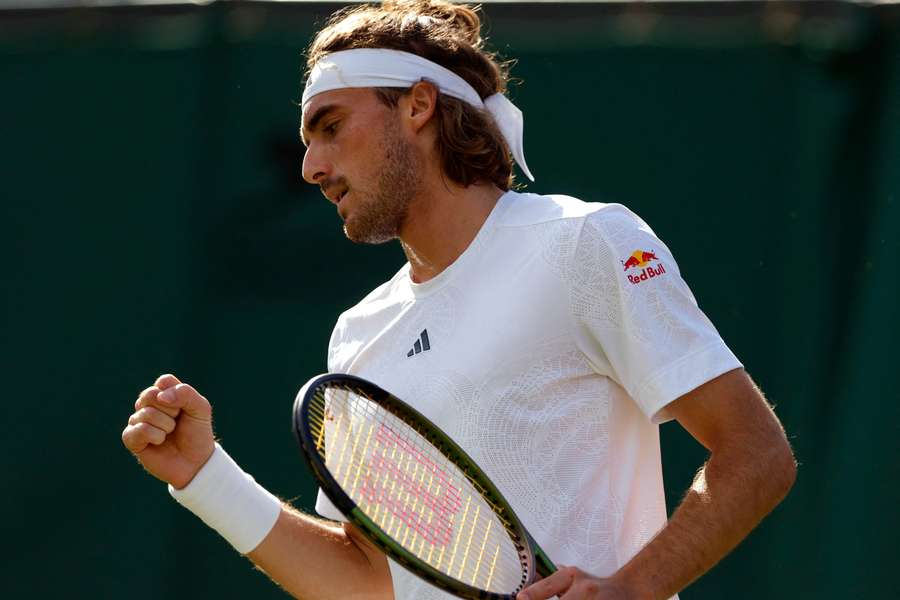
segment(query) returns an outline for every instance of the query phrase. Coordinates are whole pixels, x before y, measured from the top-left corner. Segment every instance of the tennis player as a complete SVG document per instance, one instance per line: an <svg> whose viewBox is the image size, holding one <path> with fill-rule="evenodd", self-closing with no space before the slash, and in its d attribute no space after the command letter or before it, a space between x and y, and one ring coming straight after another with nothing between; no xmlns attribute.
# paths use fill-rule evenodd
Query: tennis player
<svg viewBox="0 0 900 600"><path fill-rule="evenodd" d="M523 146L523 116L506 96L506 67L483 47L478 13L470 7L433 0L356 7L336 13L312 42L302 107L303 175L334 204L350 240L372 244L398 239L409 261L388 281L340 316L329 344L328 370L364 376L413 404L466 449L500 489L548 555L564 568L520 592L520 599L660 599L673 597L733 549L788 492L795 478L795 461L777 417L693 298L669 249L639 217L621 205L590 203L562 195L542 196L513 190L514 163L530 179ZM166 374L141 393L122 436L125 445L151 474L168 483L171 494L215 529L288 592L302 598L429 600L446 596L387 559L348 524L321 493L315 508L325 520L299 513L256 484L214 440L209 402L188 384ZM658 424L674 419L710 451L676 511L667 519L663 490Z"/></svg>

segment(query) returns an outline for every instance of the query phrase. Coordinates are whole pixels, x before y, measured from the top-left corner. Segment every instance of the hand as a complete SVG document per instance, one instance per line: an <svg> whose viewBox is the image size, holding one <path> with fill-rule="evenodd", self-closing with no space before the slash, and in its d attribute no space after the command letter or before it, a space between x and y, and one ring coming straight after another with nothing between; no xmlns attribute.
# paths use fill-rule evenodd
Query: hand
<svg viewBox="0 0 900 600"><path fill-rule="evenodd" d="M575 567L565 567L559 564L559 570L547 577L536 582L522 591L516 596L516 600L546 600L558 596L562 600L636 600L639 596L620 583L610 578L597 578Z"/></svg>
<svg viewBox="0 0 900 600"><path fill-rule="evenodd" d="M179 381L174 375L161 375L155 384L142 392L134 405L135 410L122 433L122 442L149 473L179 489L187 485L213 453L215 442L212 431L211 408L209 402L192 387Z"/></svg>

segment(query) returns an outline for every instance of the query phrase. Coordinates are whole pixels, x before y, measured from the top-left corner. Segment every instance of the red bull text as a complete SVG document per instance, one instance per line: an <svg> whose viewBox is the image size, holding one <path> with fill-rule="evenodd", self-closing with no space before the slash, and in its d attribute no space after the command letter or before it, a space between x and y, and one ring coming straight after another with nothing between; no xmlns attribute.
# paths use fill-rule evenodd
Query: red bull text
<svg viewBox="0 0 900 600"><path fill-rule="evenodd" d="M639 284L643 282L666 273L665 267L659 260L654 253L640 250L636 250L623 262L624 271L641 269L636 273L631 273L627 275L627 279L633 284ZM653 266L648 263L653 261L657 261L657 265Z"/></svg>

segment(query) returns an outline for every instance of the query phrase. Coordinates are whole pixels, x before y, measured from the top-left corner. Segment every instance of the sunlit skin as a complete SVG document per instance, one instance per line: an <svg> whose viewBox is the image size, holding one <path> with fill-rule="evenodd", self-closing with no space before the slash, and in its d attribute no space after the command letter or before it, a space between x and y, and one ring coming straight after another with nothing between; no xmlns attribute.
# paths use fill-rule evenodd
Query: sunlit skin
<svg viewBox="0 0 900 600"><path fill-rule="evenodd" d="M362 241L362 223L372 210L393 214L397 197L409 194L403 213L396 218L396 234L409 260L414 281L423 282L433 278L458 258L473 239L503 192L493 184L478 184L466 187L455 184L442 174L435 146L435 127L433 121L437 92L433 85L424 82L417 84L392 108L384 105L371 88L333 90L314 96L305 110L302 136L307 148L303 163L303 179L323 188L323 192L336 206L348 236L356 241ZM398 165L391 155L399 153L410 160ZM403 177L393 177L398 171Z"/></svg>

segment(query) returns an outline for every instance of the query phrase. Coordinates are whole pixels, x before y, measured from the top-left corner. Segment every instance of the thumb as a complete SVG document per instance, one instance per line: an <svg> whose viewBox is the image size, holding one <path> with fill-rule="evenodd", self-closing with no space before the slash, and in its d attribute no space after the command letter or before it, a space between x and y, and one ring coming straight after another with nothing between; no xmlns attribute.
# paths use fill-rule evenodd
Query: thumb
<svg viewBox="0 0 900 600"><path fill-rule="evenodd" d="M211 407L207 399L200 394L189 384L180 383L159 393L157 397L157 401L165 406L181 409L187 415L200 420L211 420Z"/></svg>

